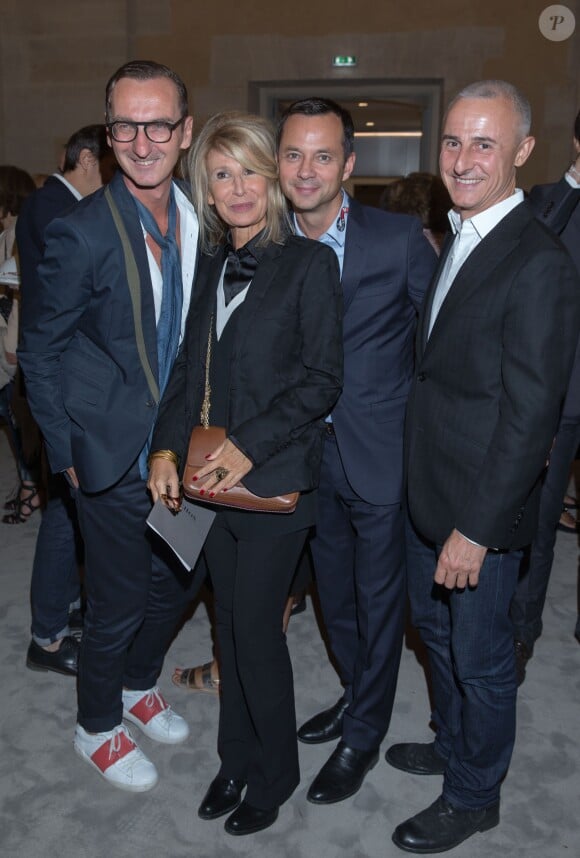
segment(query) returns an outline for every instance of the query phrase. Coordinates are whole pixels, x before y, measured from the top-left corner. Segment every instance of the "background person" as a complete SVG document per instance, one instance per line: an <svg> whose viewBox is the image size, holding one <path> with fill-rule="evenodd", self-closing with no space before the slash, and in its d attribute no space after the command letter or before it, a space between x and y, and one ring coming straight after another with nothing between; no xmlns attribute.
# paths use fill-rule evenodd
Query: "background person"
<svg viewBox="0 0 580 858"><path fill-rule="evenodd" d="M78 560L81 550L76 507L64 474L49 474L46 480L46 501L38 533L32 570L30 594L32 620L31 627L32 638L27 651L26 664L31 669L76 676L78 667L79 644L73 633L79 634L82 628L81 593ZM17 224L16 234L20 262L23 329L35 318L37 297L42 289L37 270L44 252L46 227L56 217L73 208L76 203L98 189L112 177L116 163L106 137L104 124L94 124L80 129L73 133L65 146L62 172L54 172L26 201Z"/></svg>
<svg viewBox="0 0 580 858"><path fill-rule="evenodd" d="M580 443L580 344L577 350L557 433L550 453L548 467L543 480L537 532L524 562L510 610L514 628L514 639L518 685L525 680L527 662L532 656L535 643L542 633L542 616L553 562L557 528L562 512L562 502L568 487L571 466ZM539 220L560 236L580 275L580 111L575 119L573 145L575 157L565 175L555 184L536 186L530 191L530 201ZM580 637L580 617L575 630Z"/></svg>
<svg viewBox="0 0 580 858"><path fill-rule="evenodd" d="M19 295L16 291L20 285L15 242L15 227L24 201L35 189L34 179L25 171L12 165L0 165L0 416L5 421L18 472L19 484L14 494L6 499L3 508L7 511L2 520L4 524L14 524L25 523L35 511L41 508L41 498L39 491L40 472L35 440L32 445L23 443L22 429L13 411L15 388L17 384L17 357L16 352L19 322Z"/></svg>

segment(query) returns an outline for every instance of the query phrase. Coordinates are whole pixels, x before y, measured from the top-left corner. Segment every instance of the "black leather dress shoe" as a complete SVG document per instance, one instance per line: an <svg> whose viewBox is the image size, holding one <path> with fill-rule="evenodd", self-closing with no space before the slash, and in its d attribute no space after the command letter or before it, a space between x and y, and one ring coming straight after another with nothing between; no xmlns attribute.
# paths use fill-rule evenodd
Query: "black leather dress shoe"
<svg viewBox="0 0 580 858"><path fill-rule="evenodd" d="M245 782L241 780L223 778L218 776L211 783L198 809L198 816L205 820L212 820L235 810L239 805L241 801L241 794L245 786Z"/></svg>
<svg viewBox="0 0 580 858"><path fill-rule="evenodd" d="M225 822L224 827L226 832L233 835L244 835L254 833L267 828L273 824L278 817L279 811L278 807L265 810L256 808L244 801Z"/></svg>
<svg viewBox="0 0 580 858"><path fill-rule="evenodd" d="M317 744L335 740L340 738L342 734L343 717L348 705L344 698L340 698L333 706L317 714L303 724L299 729L297 733L297 737L301 742L309 744Z"/></svg>
<svg viewBox="0 0 580 858"><path fill-rule="evenodd" d="M443 797L439 797L431 806L398 826L392 836L393 842L403 850L416 853L434 853L446 851L453 848L477 832L483 832L499 824L499 802L485 809L464 810L452 807Z"/></svg>
<svg viewBox="0 0 580 858"><path fill-rule="evenodd" d="M307 795L307 800L316 804L328 804L338 802L355 794L361 786L366 775L377 763L379 756L378 749L367 751L355 749L340 741L337 747L316 777L309 789Z"/></svg>
<svg viewBox="0 0 580 858"><path fill-rule="evenodd" d="M435 751L434 743L402 743L391 746L385 753L385 759L389 764L398 769L410 773L422 775L439 775L444 773L446 766L446 761Z"/></svg>
<svg viewBox="0 0 580 858"><path fill-rule="evenodd" d="M524 682L526 675L526 667L533 654L533 647L531 648L524 642L516 639L514 642L514 647L516 667L516 676L518 688Z"/></svg>
<svg viewBox="0 0 580 858"><path fill-rule="evenodd" d="M79 645L78 641L72 636L62 637L59 649L53 652L45 650L32 639L27 652L26 665L29 669L40 671L53 671L62 674L76 676L78 671Z"/></svg>

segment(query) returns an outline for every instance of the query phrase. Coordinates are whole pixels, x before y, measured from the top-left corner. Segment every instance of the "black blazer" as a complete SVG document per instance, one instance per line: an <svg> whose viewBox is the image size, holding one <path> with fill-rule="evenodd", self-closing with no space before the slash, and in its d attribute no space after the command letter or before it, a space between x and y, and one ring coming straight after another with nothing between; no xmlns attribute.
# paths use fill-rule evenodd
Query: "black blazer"
<svg viewBox="0 0 580 858"><path fill-rule="evenodd" d="M477 246L461 268L443 304L428 340L427 335L436 281L432 283L420 315L416 351L416 374L409 401L406 447L409 509L417 529L432 541L443 543L453 528L481 545L502 549L522 547L531 541L535 531L542 475L557 426L580 328L580 287L578 275L558 239L536 220L531 206L526 201L510 212Z"/></svg>
<svg viewBox="0 0 580 858"><path fill-rule="evenodd" d="M232 355L227 430L228 436L255 464L243 482L254 493L265 496L297 490L306 491L317 487L323 439L323 420L340 394L342 382L342 303L337 258L331 249L317 242L290 235L283 245L271 244L265 249L237 319L236 339ZM161 405L151 449L172 449L184 460L191 428L199 423L204 390L206 352L210 320L215 304L216 290L224 260L222 248L212 256L204 255L200 261L185 337Z"/></svg>

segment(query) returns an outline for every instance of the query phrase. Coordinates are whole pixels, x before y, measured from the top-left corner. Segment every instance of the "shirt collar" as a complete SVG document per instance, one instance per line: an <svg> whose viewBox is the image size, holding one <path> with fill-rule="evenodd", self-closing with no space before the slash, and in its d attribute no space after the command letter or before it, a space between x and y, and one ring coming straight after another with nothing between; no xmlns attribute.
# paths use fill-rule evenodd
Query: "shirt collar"
<svg viewBox="0 0 580 858"><path fill-rule="evenodd" d="M469 222L481 240L507 215L507 214L524 200L524 195L522 189L516 189L512 195L471 218L462 221L459 213L452 209L449 211L448 216L454 236L461 232L462 225Z"/></svg>
<svg viewBox="0 0 580 858"><path fill-rule="evenodd" d="M258 233L244 245L236 250L235 250L231 241L231 233L228 231L226 238L226 251L236 253L240 256L245 255L249 255L253 257L256 262L260 261L266 249L266 245L259 243L263 236L266 229L263 229Z"/></svg>
<svg viewBox="0 0 580 858"><path fill-rule="evenodd" d="M81 193L77 190L75 186L71 183L60 173L53 173L53 177L61 181L69 190L73 194L77 201L80 201L83 197Z"/></svg>
<svg viewBox="0 0 580 858"><path fill-rule="evenodd" d="M341 205L337 218L333 220L330 226L317 240L320 241L326 238L340 247L344 247L346 236L346 227L348 219L349 201L349 197L343 188ZM302 237L306 237L300 228L295 213L293 213L293 223L295 234ZM344 218L344 227L342 230L337 227L341 219L341 211Z"/></svg>

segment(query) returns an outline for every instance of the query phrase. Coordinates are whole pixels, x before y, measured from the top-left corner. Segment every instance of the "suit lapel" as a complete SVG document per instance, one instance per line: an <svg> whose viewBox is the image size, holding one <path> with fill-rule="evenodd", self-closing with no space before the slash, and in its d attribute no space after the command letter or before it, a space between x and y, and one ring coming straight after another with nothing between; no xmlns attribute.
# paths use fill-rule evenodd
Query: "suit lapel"
<svg viewBox="0 0 580 858"><path fill-rule="evenodd" d="M362 273L366 266L366 261L368 242L364 240L364 210L355 200L349 199L349 212L347 222L344 260L341 280L342 286L344 314L346 314L359 285Z"/></svg>
<svg viewBox="0 0 580 858"><path fill-rule="evenodd" d="M454 233L447 232L441 251L439 261L423 303L422 310L420 315L417 336L417 340L423 352L426 346L434 297L438 281L452 247L454 240Z"/></svg>
<svg viewBox="0 0 580 858"><path fill-rule="evenodd" d="M208 339L212 314L215 316L217 286L225 258L225 248L221 245L213 255L200 253L190 313L192 317L191 331L192 341L198 343L199 349L199 359L201 366L205 365Z"/></svg>
<svg viewBox="0 0 580 858"><path fill-rule="evenodd" d="M150 365L156 379L158 374L157 337L156 328L155 309L149 265L143 233L136 207L131 195L126 186L121 172L117 171L110 183L111 192L123 220L136 262L139 274L141 289L141 321L146 351Z"/></svg>
<svg viewBox="0 0 580 858"><path fill-rule="evenodd" d="M265 249L255 272L252 282L242 306L239 318L237 323L236 340L232 357L236 359L241 344L253 329L255 316L259 311L262 302L278 269L277 259L282 251L282 245L270 244Z"/></svg>
<svg viewBox="0 0 580 858"><path fill-rule="evenodd" d="M442 305L425 348L425 353L444 335L447 322L452 319L457 310L480 288L493 288L493 272L502 266L503 261L515 248L519 243L524 226L533 218L533 212L527 203L522 203L505 216L487 236L475 247L459 270L451 287ZM429 322L424 320L427 330ZM432 305L432 293L429 301Z"/></svg>

